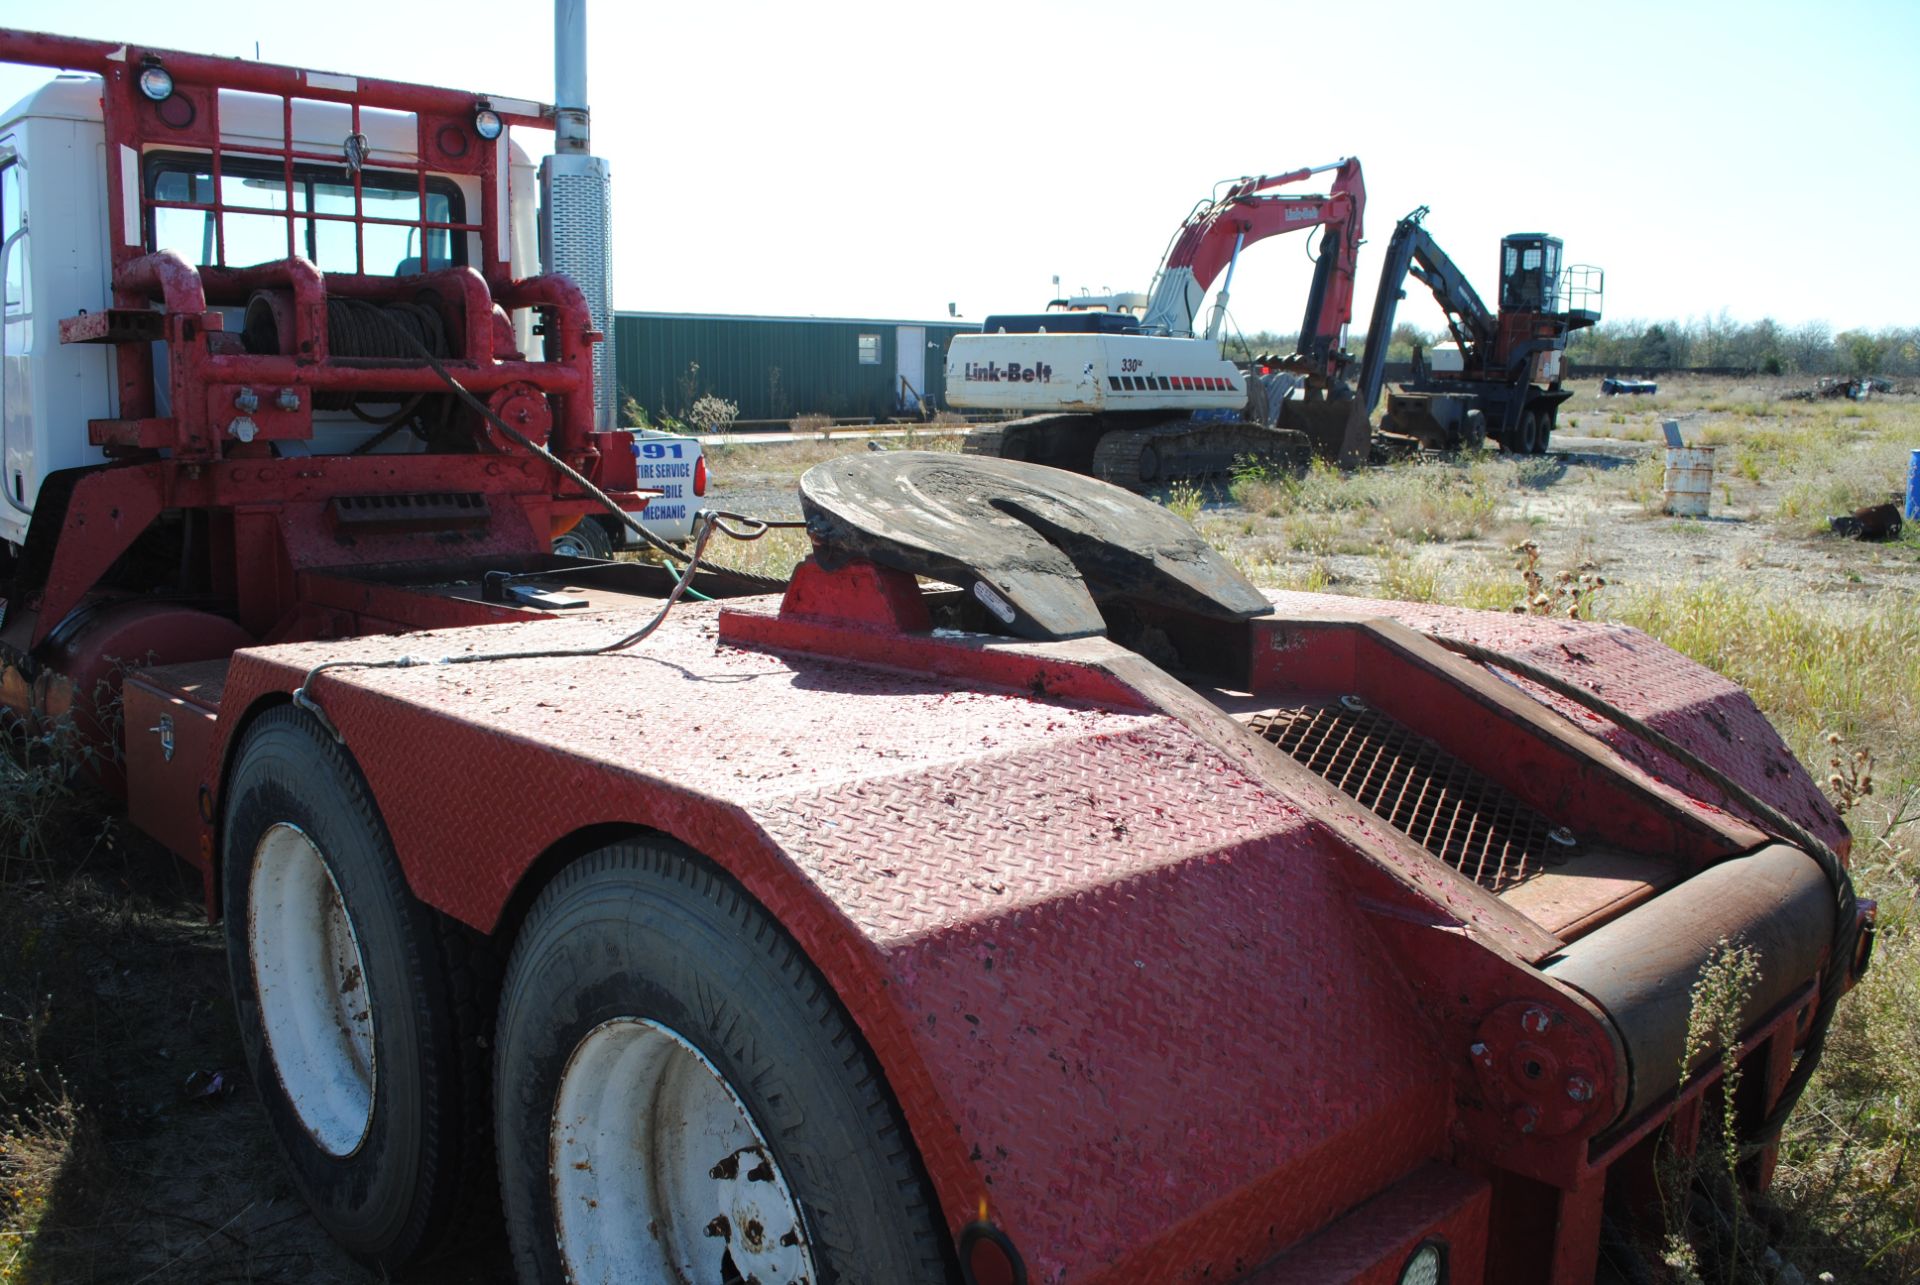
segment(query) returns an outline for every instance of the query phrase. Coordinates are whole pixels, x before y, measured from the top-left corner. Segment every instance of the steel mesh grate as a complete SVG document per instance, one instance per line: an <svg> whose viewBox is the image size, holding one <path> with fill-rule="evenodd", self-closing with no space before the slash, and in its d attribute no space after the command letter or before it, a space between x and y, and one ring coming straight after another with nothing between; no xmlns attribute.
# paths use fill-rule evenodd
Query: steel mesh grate
<svg viewBox="0 0 1920 1285"><path fill-rule="evenodd" d="M1433 854L1492 892L1503 891L1561 861L1567 850L1552 837L1553 824L1499 786L1430 741L1375 710L1350 699L1339 704L1277 711L1254 718L1252 729Z"/></svg>

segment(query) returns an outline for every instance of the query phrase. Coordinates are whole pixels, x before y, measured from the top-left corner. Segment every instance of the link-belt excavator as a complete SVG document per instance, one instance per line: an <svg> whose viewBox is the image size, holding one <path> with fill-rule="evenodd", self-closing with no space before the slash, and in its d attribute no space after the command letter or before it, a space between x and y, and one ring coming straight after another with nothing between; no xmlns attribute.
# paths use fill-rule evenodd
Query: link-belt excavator
<svg viewBox="0 0 1920 1285"><path fill-rule="evenodd" d="M988 316L980 334L956 336L948 351L947 399L959 409L1014 411L1022 417L971 431L964 446L969 453L1046 463L1137 490L1182 478L1216 476L1250 462L1289 470L1317 455L1347 466L1365 461L1368 447L1367 415L1344 376L1352 357L1341 348L1351 312L1365 198L1360 161L1348 157L1330 164L1232 181L1222 193L1198 203L1174 236L1155 279L1144 316L1097 311ZM1248 376L1223 355L1220 338L1235 268L1242 250L1270 236L1324 228L1296 352L1269 364L1269 376ZM1335 176L1324 195L1274 191L1327 171ZM1203 296L1224 269L1225 276L1204 329L1196 331Z"/></svg>

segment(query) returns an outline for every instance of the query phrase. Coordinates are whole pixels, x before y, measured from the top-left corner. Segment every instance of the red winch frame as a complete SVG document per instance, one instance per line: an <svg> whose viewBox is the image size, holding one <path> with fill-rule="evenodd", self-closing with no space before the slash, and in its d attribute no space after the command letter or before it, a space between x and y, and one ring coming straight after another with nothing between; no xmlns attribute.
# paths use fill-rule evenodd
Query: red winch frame
<svg viewBox="0 0 1920 1285"><path fill-rule="evenodd" d="M509 266L506 125L552 128L552 108L426 86L11 30L0 31L0 60L89 71L101 76L113 292L111 308L62 320L61 342L115 344L119 414L89 423L89 438L115 463L77 478L64 505L39 504L35 522L59 521L44 543L45 583L19 607L35 608L33 630L14 645L35 648L94 591L102 576L164 509L204 509L215 515L209 538L211 590L233 600L240 625L261 640L372 626L307 608L301 577L316 569L418 559L420 521L345 525L335 501L344 495L466 501L463 553L536 553L592 503L548 466L504 454L481 424L475 453L312 456L271 446L312 436L315 395L446 393L446 379L423 360L341 355L330 351L328 299L424 303L440 312L453 353L440 362L446 373L535 441L637 510L630 454L594 430L592 345L601 341L579 287L562 275L514 279ZM147 249L148 228L157 209L206 211L213 224L214 259L225 259L228 217L283 217L289 257L256 265L191 265L176 253ZM478 263L401 277L366 274L365 230L381 225L465 240ZM156 199L143 179L143 156L161 149L204 156L213 187L205 201ZM284 210L232 205L221 189L222 168L239 158L278 166L285 179ZM356 273L325 272L295 253L297 228L329 221L354 228ZM354 190L352 213L295 208L295 163L337 165ZM269 291L281 352L247 352L218 309L244 307L259 291ZM339 153L327 154L295 138L295 119L303 104L345 104L351 126ZM464 221L434 221L426 198L430 175L477 180L480 197ZM222 133L240 94L278 98L279 139ZM369 215L362 180L369 169L420 192L414 218ZM547 360L529 360L518 351L508 312L533 307L544 316ZM395 129L397 113L411 115L413 156L380 150L362 134L363 123ZM139 89L140 76L155 68L171 77L171 92L157 102ZM475 114L491 110L504 125L496 141L478 134ZM156 384L155 343L166 344L165 397Z"/></svg>

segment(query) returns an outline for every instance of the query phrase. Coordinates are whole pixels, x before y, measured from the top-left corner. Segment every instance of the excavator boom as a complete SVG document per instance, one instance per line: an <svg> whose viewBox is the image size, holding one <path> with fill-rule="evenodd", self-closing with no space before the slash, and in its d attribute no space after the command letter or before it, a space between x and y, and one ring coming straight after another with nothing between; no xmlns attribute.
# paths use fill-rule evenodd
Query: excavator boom
<svg viewBox="0 0 1920 1285"><path fill-rule="evenodd" d="M1224 269L1231 284L1231 267L1245 247L1274 235L1321 226L1327 231L1301 330L1301 349L1323 360L1338 346L1339 335L1351 316L1354 271L1361 239L1365 194L1360 162L1350 157L1327 165L1296 170L1279 175L1248 177L1235 181L1223 195L1199 203L1177 233L1157 274L1142 328L1151 333L1192 335L1201 300ZM1325 194L1273 193L1277 189L1329 170L1336 176Z"/></svg>

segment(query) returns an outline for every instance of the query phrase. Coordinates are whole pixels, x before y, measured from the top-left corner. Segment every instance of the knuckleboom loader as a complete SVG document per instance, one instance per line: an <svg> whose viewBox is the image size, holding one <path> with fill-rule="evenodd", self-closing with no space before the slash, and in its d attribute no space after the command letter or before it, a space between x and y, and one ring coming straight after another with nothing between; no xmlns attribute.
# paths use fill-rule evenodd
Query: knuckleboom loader
<svg viewBox="0 0 1920 1285"><path fill-rule="evenodd" d="M1543 233L1513 233L1501 239L1499 309L1489 310L1466 277L1422 223L1429 210L1423 205L1398 222L1388 244L1357 380L1360 400L1370 416L1383 390L1386 352L1408 276L1427 286L1445 316L1452 342L1416 355L1412 378L1387 392L1387 409L1380 425L1382 433L1441 451L1478 446L1488 437L1515 454L1542 454L1549 448L1559 405L1572 395L1564 386L1564 354L1570 334L1599 322L1605 279L1599 267L1562 264L1563 242Z"/></svg>
<svg viewBox="0 0 1920 1285"><path fill-rule="evenodd" d="M1015 411L1013 421L974 429L963 446L970 453L1047 463L1136 489L1186 477L1220 475L1247 461L1291 469L1316 453L1346 466L1364 461L1367 449L1366 417L1343 375L1351 359L1341 348L1352 305L1354 271L1361 239L1365 192L1359 160L1348 158L1326 165L1236 180L1224 192L1198 203L1175 235L1155 279L1144 314L1095 310L988 316L980 334L956 336L948 352L947 399L961 409ZM1267 378L1249 377L1223 355L1220 339L1240 252L1267 237L1324 229L1296 352L1273 364ZM1329 171L1333 181L1322 195L1275 191ZM1206 291L1225 272L1204 329L1198 322Z"/></svg>
<svg viewBox="0 0 1920 1285"><path fill-rule="evenodd" d="M582 11L562 0L557 105L99 41L0 30L0 58L70 71L0 119L0 238L10 549L0 620L0 709L34 743L87 742L133 822L203 874L208 912L223 924L246 1073L303 1200L383 1280L451 1245L509 1256L521 1282L1294 1283L1582 1285L1607 1257L1658 1252L1660 1157L1702 1146L1701 1119L1731 1120L1758 1189L1843 994L1868 964L1872 911L1852 896L1844 824L1744 691L1624 627L1257 590L1177 516L1114 485L1025 462L937 452L864 452L812 468L799 485L811 555L779 582L712 568L711 541L759 538L770 523L708 512L667 565L556 557L551 540L587 512L619 521L645 501L627 438L604 429L607 172L588 150ZM1730 938L1759 954L1730 1049L1686 1066L1691 987ZM515 131L554 130L538 221Z"/></svg>

